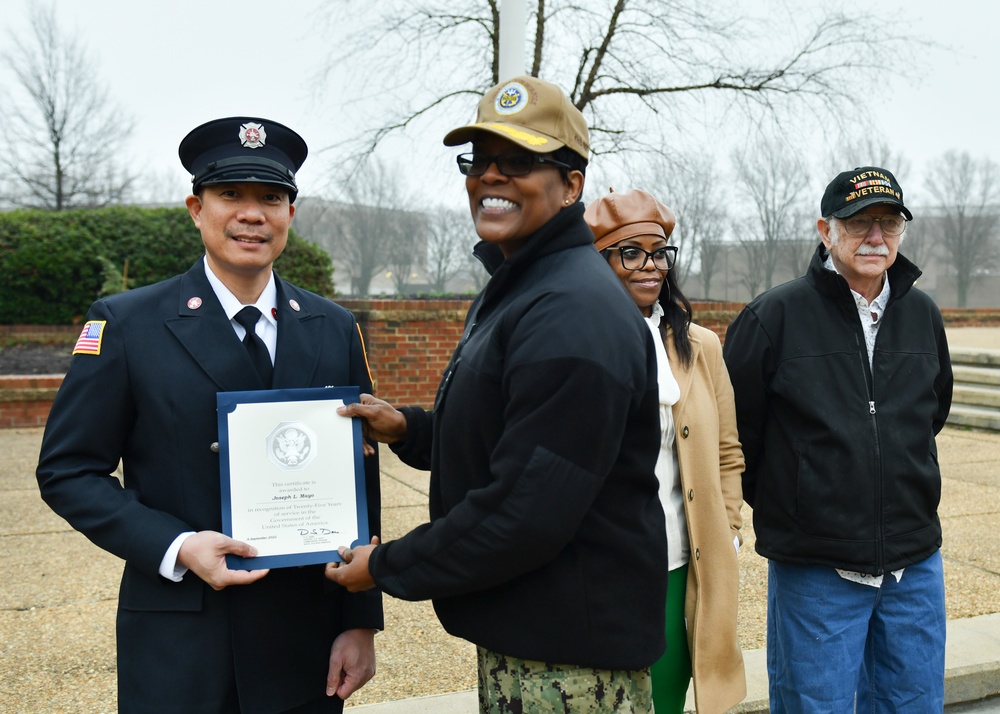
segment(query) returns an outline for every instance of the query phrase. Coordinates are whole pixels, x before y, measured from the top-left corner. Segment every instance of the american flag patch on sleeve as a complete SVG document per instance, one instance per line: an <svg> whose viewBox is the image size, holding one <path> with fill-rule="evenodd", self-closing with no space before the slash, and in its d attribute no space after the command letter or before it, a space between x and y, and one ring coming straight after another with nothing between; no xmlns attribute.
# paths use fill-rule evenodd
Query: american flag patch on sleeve
<svg viewBox="0 0 1000 714"><path fill-rule="evenodd" d="M71 355L84 354L99 355L106 321L88 321L85 325L78 339Z"/></svg>

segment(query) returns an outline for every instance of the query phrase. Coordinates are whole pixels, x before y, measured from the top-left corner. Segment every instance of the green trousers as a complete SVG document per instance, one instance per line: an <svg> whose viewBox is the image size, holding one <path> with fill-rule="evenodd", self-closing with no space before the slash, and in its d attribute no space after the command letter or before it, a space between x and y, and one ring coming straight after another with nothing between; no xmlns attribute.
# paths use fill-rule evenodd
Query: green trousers
<svg viewBox="0 0 1000 714"><path fill-rule="evenodd" d="M656 714L683 714L686 695L692 672L685 622L684 605L688 564L669 571L666 608L666 624L665 631L667 646L666 652L651 668L653 698Z"/></svg>

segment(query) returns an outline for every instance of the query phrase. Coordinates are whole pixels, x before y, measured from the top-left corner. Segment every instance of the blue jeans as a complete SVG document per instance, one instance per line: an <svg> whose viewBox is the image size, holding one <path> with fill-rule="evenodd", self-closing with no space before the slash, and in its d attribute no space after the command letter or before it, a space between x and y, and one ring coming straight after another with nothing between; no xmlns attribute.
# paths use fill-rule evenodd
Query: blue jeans
<svg viewBox="0 0 1000 714"><path fill-rule="evenodd" d="M924 561L906 567L899 582L887 571L880 589L842 579L833 567L807 566L769 561L767 629L767 662L771 712L841 714L866 712L943 712L944 702L944 671L946 622L942 557L939 551Z"/></svg>

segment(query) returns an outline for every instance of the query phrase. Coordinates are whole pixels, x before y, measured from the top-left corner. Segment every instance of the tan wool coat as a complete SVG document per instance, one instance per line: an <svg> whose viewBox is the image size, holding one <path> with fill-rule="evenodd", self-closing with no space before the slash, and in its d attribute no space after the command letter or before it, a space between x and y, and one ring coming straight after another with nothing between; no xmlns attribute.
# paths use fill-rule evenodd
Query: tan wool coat
<svg viewBox="0 0 1000 714"><path fill-rule="evenodd" d="M744 460L738 438L733 390L723 358L720 340L712 330L693 324L689 327L694 359L686 370L677 355L670 332L665 339L670 366L680 388L680 398L672 409L676 434L675 438L690 547L690 557L685 600L685 614L692 665L696 710L701 713L724 712L741 701L746 695L744 664L737 637L737 609L739 577L734 537L740 537L742 493L741 482Z"/></svg>

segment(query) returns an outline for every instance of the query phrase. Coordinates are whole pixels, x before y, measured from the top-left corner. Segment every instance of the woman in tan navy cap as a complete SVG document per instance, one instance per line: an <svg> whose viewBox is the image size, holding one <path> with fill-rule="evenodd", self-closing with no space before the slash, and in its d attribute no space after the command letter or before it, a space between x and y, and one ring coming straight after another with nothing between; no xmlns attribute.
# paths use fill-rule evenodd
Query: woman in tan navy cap
<svg viewBox="0 0 1000 714"><path fill-rule="evenodd" d="M662 654L667 547L654 470L659 439L655 354L652 336L614 275L595 251L580 199L589 152L587 126L582 115L556 85L523 76L492 88L481 101L476 122L447 134L446 145L472 142L472 151L458 156L480 242L475 250L492 277L469 311L465 331L440 384L433 413L414 406L398 410L367 396L341 413L366 417L369 434L386 443L409 465L430 470L430 522L393 542L343 552L348 565L328 567L328 576L351 589L377 586L394 597L413 600L431 598L446 630L477 644L481 712L649 712L652 708L649 667Z"/></svg>
<svg viewBox="0 0 1000 714"><path fill-rule="evenodd" d="M660 452L655 466L667 527L669 581L666 612L667 653L651 669L656 714L682 713L693 670L696 711L710 713L727 711L745 697L745 674L736 632L739 580L736 554L740 543L743 457L737 435L733 389L722 356L720 340L714 332L691 322L691 305L679 289L672 269L678 249L667 242L675 225L674 212L643 190L606 195L588 206L584 216L595 235L595 243L644 316L657 342L660 415Z"/></svg>

